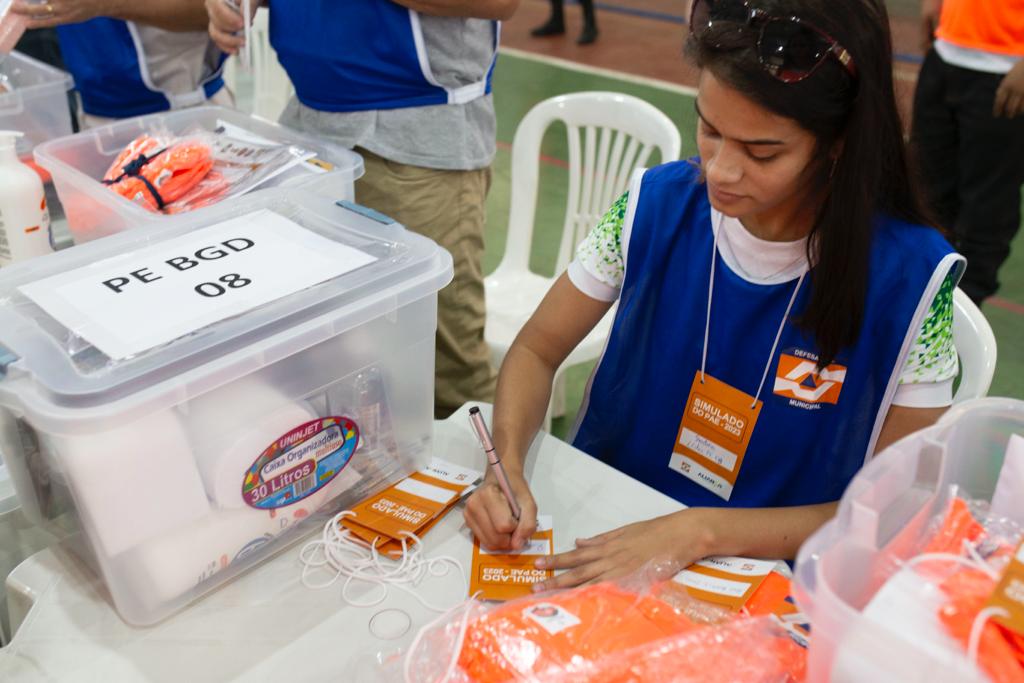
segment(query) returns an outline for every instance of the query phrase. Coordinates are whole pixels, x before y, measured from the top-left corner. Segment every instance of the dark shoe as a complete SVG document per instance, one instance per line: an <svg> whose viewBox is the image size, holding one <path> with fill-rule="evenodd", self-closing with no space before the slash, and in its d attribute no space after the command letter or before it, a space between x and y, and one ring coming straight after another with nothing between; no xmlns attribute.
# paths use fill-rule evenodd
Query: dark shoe
<svg viewBox="0 0 1024 683"><path fill-rule="evenodd" d="M531 32L531 36L540 37L556 35L561 35L565 33L564 20L552 18L550 19L544 24L535 28Z"/></svg>
<svg viewBox="0 0 1024 683"><path fill-rule="evenodd" d="M599 34L597 27L593 25L586 25L580 35L577 41L577 45L587 45L595 42Z"/></svg>

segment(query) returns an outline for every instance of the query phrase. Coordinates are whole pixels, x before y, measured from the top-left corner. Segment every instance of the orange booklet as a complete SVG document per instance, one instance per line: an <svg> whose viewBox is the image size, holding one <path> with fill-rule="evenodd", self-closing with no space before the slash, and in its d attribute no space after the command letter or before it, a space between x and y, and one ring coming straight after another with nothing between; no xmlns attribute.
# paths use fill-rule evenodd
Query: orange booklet
<svg viewBox="0 0 1024 683"><path fill-rule="evenodd" d="M724 606L736 611L741 610L776 566L776 561L760 560L738 557L710 557L689 566L674 577L673 581L684 587L690 595L698 599Z"/></svg>
<svg viewBox="0 0 1024 683"><path fill-rule="evenodd" d="M481 599L487 600L504 601L532 594L532 585L553 577L553 571L536 569L534 563L540 557L553 554L553 541L552 518L548 516L539 516L537 529L524 549L515 553L495 553L481 548L478 540L474 540L471 576L470 595L480 594Z"/></svg>
<svg viewBox="0 0 1024 683"><path fill-rule="evenodd" d="M424 533L458 502L461 496L471 489L482 476L481 472L462 467L439 459L433 459L428 466L372 497L356 505L352 510L356 517L344 517L340 523L355 535L369 543L376 543L378 549L385 545L393 552L401 553L401 540L408 533L419 535Z"/></svg>
<svg viewBox="0 0 1024 683"><path fill-rule="evenodd" d="M342 523L351 533L369 544L374 545L379 553L394 559L400 559L404 553L401 540L388 537L358 524L350 518L344 518ZM458 501L468 496L477 487L474 485L469 487L457 498L455 503L448 506L422 528L416 535L420 538L424 536L446 516L451 509L455 507ZM414 542L407 538L406 548Z"/></svg>

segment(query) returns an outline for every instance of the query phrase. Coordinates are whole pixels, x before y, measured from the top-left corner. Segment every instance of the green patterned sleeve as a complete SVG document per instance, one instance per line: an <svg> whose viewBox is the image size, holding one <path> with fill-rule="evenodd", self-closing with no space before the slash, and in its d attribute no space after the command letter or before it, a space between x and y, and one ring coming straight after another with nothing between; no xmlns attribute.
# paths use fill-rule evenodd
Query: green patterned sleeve
<svg viewBox="0 0 1024 683"><path fill-rule="evenodd" d="M953 320L953 293L955 284L952 274L947 276L931 304L927 317L909 354L899 384L919 384L940 382L956 378L959 369L958 358L953 342L952 324Z"/></svg>
<svg viewBox="0 0 1024 683"><path fill-rule="evenodd" d="M589 276L610 287L617 289L621 288L624 275L624 262L622 250L622 237L628 201L628 192L618 199L578 246L576 250L576 261Z"/></svg>

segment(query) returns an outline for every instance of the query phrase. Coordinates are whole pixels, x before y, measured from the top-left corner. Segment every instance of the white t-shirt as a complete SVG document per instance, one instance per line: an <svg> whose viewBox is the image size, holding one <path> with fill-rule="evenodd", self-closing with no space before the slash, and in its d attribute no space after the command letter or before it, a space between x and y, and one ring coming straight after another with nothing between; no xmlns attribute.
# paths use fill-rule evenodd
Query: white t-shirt
<svg viewBox="0 0 1024 683"><path fill-rule="evenodd" d="M1002 74L1007 74L1022 57L995 53L973 48L962 47L941 39L935 39L934 48L943 62L963 68L987 73Z"/></svg>

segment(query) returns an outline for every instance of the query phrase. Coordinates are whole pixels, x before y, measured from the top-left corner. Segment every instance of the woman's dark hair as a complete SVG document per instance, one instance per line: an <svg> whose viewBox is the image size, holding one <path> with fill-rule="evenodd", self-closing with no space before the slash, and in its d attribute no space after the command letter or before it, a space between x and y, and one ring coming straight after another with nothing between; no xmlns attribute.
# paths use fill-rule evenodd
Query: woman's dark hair
<svg viewBox="0 0 1024 683"><path fill-rule="evenodd" d="M894 94L892 50L888 16L882 0L751 0L751 5L778 17L796 16L828 34L851 54L858 74L853 78L831 54L808 78L789 84L774 78L759 62L756 46L758 31L720 20L699 35L690 34L685 50L698 66L769 111L792 120L817 138L817 173L824 199L808 241L808 260L813 265L811 298L798 323L814 335L822 368L858 339L863 320L872 236L876 215L883 213L913 223L934 224L929 218L910 168ZM832 159L838 141L843 141L838 158Z"/></svg>

